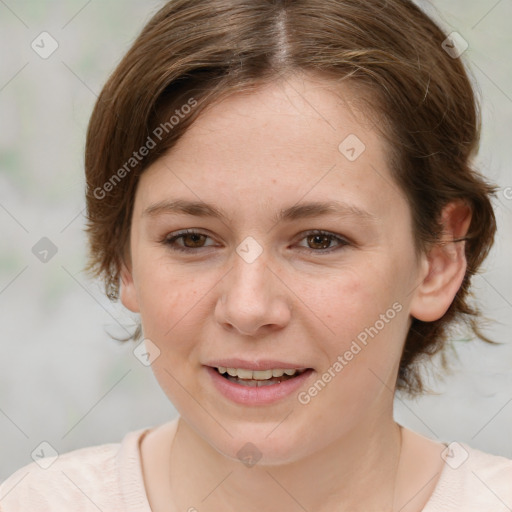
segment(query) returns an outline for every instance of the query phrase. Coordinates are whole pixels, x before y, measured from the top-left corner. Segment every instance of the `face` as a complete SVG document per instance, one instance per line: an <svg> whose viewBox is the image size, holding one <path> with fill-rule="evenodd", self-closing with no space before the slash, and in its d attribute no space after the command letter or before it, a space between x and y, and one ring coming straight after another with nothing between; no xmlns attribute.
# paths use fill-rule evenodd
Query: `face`
<svg viewBox="0 0 512 512"><path fill-rule="evenodd" d="M411 215L405 196L390 176L384 141L355 108L351 91L305 75L261 87L255 92L233 95L205 111L170 152L144 171L137 188L131 228L130 263L123 271L121 299L129 309L140 312L144 333L157 356L152 365L157 381L189 426L219 452L234 459L247 442L254 444L267 464L290 462L323 450L363 424L391 417L394 384L417 285L424 269L414 250ZM228 379L218 369L241 369ZM293 369L301 370L292 375L280 374Z"/></svg>

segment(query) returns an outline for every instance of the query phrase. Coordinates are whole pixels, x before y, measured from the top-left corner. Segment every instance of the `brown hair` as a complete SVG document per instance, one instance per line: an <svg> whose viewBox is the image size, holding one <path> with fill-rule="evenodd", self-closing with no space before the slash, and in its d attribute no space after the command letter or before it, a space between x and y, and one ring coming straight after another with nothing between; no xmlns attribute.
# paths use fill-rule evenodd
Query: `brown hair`
<svg viewBox="0 0 512 512"><path fill-rule="evenodd" d="M417 250L423 250L440 238L440 211L450 201L461 198L472 208L472 218L465 245L468 268L462 284L447 313L434 323L413 319L401 359L396 389L415 395L424 389L417 364L443 348L455 319L467 323L479 337L489 342L478 330L479 311L468 303L469 283L493 244L496 225L490 198L496 191L470 165L478 146L480 122L478 106L462 61L449 55L441 46L447 35L424 13L408 0L173 0L165 4L146 25L103 88L95 107L88 128L85 159L90 263L88 269L105 280L107 293L112 300L118 297L120 269L128 243L134 196L140 174L174 145L204 108L236 91L249 90L292 72L310 72L354 85L361 91L371 91L372 109L387 121L384 133L389 142L390 166L411 207Z"/></svg>

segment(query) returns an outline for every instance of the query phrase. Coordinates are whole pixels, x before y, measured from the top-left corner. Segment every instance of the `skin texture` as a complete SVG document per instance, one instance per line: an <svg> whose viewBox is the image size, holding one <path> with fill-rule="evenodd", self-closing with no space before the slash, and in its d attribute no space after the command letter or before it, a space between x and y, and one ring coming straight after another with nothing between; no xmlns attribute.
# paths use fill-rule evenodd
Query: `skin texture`
<svg viewBox="0 0 512 512"><path fill-rule="evenodd" d="M128 309L140 313L145 335L161 352L151 366L160 385L182 416L172 450L165 426L155 430L143 443L142 454L148 495L153 511L175 509L221 510L392 510L393 498L397 509L428 485L402 512L419 511L431 493L442 464L439 454L443 446L404 429L402 449L399 426L393 420L393 392L402 349L412 316L428 322L441 317L448 308L465 274L464 244L447 243L418 256L414 246L410 211L405 195L394 182L387 164L386 145L367 119L352 107L358 99L346 85L336 87L311 75L296 75L249 93L233 95L205 111L170 152L145 171L138 185L131 227L130 256L122 272L121 300ZM203 364L227 356L252 361L275 359L315 370L301 389L306 390L352 346L358 335L392 309L398 303L400 311L304 406L295 393L271 405L248 406L232 403L214 388ZM327 215L275 223L272 217L282 209L309 201L342 201L368 213L367 217ZM159 212L147 213L148 208L176 199L208 202L225 211L226 219ZM452 204L444 210L445 241L466 233L471 214L463 204ZM164 240L181 229L194 229L208 237L178 239L175 246L200 247L187 254L173 249ZM365 151L351 162L338 147L352 133L365 144ZM264 251L250 264L235 250L250 235ZM241 463L236 454L248 441L256 446L262 457L251 469ZM311 229L325 230L346 239L346 243L308 236Z"/></svg>

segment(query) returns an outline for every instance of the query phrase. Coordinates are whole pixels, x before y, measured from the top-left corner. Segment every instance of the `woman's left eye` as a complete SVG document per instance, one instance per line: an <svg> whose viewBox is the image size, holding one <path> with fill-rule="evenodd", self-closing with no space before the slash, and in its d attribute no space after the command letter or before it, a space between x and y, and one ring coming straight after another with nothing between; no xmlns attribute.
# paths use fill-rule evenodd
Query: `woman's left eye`
<svg viewBox="0 0 512 512"><path fill-rule="evenodd" d="M327 253L341 248L345 246L350 245L348 241L340 236L332 233L320 230L314 230L304 234L300 240L305 240L310 247L299 246L308 252L313 253ZM206 247L210 247L214 244L205 245L206 239L210 238L208 235L194 230L185 230L167 236L162 242L173 250L185 252L195 252L196 249L201 249ZM334 247L330 246L333 241L337 243ZM179 241L183 243L176 243Z"/></svg>
<svg viewBox="0 0 512 512"><path fill-rule="evenodd" d="M305 234L307 235L303 238L309 244L313 244L316 248L304 248L309 252L321 252L325 253L334 251L339 249L350 244L348 241L340 236L335 234L319 230L315 230ZM332 241L336 241L337 245L333 247L329 247Z"/></svg>

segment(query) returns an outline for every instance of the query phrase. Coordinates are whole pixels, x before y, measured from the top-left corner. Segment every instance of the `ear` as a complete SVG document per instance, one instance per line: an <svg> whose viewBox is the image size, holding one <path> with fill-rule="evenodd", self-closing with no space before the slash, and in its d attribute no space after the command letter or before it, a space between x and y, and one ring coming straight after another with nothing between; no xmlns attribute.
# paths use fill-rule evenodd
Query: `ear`
<svg viewBox="0 0 512 512"><path fill-rule="evenodd" d="M443 233L440 240L429 249L428 253L423 256L421 277L422 281L414 291L414 295L411 304L411 315L419 320L427 322L438 320L443 316L450 306L463 281L467 266L464 241L455 242L466 235L471 221L471 210L463 201L455 201L448 204L441 213L441 222L443 226Z"/></svg>
<svg viewBox="0 0 512 512"><path fill-rule="evenodd" d="M139 312L139 308L136 290L133 278L132 271L127 264L123 263L121 268L120 275L121 279L120 296L121 301L124 306L131 311L137 313Z"/></svg>

